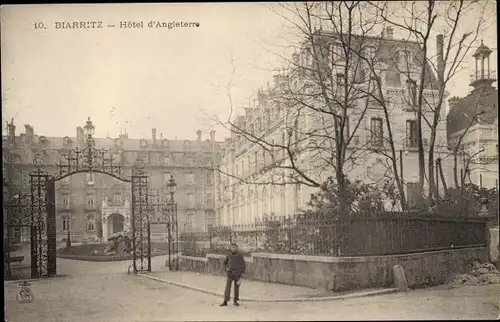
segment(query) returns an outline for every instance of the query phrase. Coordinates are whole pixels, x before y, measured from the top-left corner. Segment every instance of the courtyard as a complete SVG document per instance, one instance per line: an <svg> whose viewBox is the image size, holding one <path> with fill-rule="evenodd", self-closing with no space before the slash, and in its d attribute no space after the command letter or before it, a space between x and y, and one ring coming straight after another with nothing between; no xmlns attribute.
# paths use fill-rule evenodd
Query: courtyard
<svg viewBox="0 0 500 322"><path fill-rule="evenodd" d="M460 286L444 285L436 287L384 295L331 301L276 303L242 302L240 307L229 306L224 308L218 307L222 298L132 275L127 275L126 270L131 262L83 262L71 260L58 259L58 267L61 277L33 281L31 287L35 297L34 303L26 304L19 303L16 299L16 295L20 288L19 283L4 283L5 292L6 320L14 322L43 321L179 321L205 320L218 321L250 320L254 321L267 320L369 320L394 319L498 319L500 292L498 285L476 286ZM164 257L153 258L153 270L160 270L164 264ZM242 297L246 288L242 285ZM187 271L182 274L195 274Z"/></svg>

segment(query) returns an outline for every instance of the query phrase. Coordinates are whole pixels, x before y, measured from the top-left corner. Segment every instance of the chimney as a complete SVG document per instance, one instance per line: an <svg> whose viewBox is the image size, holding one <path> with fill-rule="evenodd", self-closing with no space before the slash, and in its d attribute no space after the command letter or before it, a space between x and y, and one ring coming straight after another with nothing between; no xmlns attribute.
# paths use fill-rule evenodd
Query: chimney
<svg viewBox="0 0 500 322"><path fill-rule="evenodd" d="M299 66L299 59L300 57L298 53L296 52L295 51L292 55L292 61L295 66Z"/></svg>
<svg viewBox="0 0 500 322"><path fill-rule="evenodd" d="M126 129L124 129L124 132L119 135L119 137L121 140L124 139L128 139L128 135L126 131Z"/></svg>
<svg viewBox="0 0 500 322"><path fill-rule="evenodd" d="M26 144L31 144L33 142L34 136L34 130L32 126L28 124L25 124L25 130L26 136L25 140Z"/></svg>
<svg viewBox="0 0 500 322"><path fill-rule="evenodd" d="M201 142L201 138L202 132L201 130L197 130L196 133L198 143L199 142Z"/></svg>
<svg viewBox="0 0 500 322"><path fill-rule="evenodd" d="M155 147L157 142L156 141L156 130L154 127L152 130L152 135L153 147Z"/></svg>
<svg viewBox="0 0 500 322"><path fill-rule="evenodd" d="M261 106L265 104L265 95L262 90L259 89L258 92L257 97L258 95L258 105Z"/></svg>
<svg viewBox="0 0 500 322"><path fill-rule="evenodd" d="M215 141L215 130L211 130L210 133L210 139L213 144Z"/></svg>
<svg viewBox="0 0 500 322"><path fill-rule="evenodd" d="M391 27L386 27L385 29L385 33L384 38L389 39L393 39L393 28Z"/></svg>
<svg viewBox="0 0 500 322"><path fill-rule="evenodd" d="M14 143L15 141L15 131L16 127L13 122L13 118L12 118L10 123L7 122L8 132L8 138L9 142Z"/></svg>
<svg viewBox="0 0 500 322"><path fill-rule="evenodd" d="M84 138L83 128L80 126L78 126L76 130L77 130L77 146L83 146Z"/></svg>
<svg viewBox="0 0 500 322"><path fill-rule="evenodd" d="M438 79L441 83L442 82L444 78L444 64L443 51L444 37L442 34L438 34L436 38L437 59L437 69Z"/></svg>

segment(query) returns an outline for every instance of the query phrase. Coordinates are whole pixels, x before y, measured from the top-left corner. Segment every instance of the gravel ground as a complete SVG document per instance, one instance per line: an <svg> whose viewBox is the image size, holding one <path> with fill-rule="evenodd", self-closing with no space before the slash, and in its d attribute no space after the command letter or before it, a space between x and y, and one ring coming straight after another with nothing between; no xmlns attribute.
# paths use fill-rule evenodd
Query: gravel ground
<svg viewBox="0 0 500 322"><path fill-rule="evenodd" d="M255 321L270 320L356 320L405 319L495 319L499 317L500 290L497 285L472 286L454 285L447 285L426 289L421 289L408 292L345 300L289 303L266 303L242 302L240 307L218 307L221 298L134 276L125 274L129 262L96 263L67 260L60 260L61 272L66 273L67 277L33 281L31 288L35 296L35 302L28 304L21 304L14 298L20 288L18 284L5 284L5 300L8 320L13 322L44 321L185 321L201 320L220 321L251 320Z"/></svg>

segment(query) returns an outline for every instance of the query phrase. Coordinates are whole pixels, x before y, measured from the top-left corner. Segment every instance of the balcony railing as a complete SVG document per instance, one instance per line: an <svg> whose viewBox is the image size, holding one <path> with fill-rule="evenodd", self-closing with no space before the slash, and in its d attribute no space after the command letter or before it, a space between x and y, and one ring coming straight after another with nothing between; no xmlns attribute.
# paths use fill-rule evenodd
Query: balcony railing
<svg viewBox="0 0 500 322"><path fill-rule="evenodd" d="M482 71L478 71L471 74L470 77L470 83L473 83L480 80L487 80L496 79L496 72L495 70L490 68Z"/></svg>

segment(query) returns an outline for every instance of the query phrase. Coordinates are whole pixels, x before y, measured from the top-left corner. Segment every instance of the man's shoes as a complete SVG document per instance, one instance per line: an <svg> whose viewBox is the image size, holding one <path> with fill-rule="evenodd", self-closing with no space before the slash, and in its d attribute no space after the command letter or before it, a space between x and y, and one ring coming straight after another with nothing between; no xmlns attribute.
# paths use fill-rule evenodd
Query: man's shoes
<svg viewBox="0 0 500 322"><path fill-rule="evenodd" d="M221 308L223 306L227 306L227 302L225 300L221 305L220 303Z"/></svg>
<svg viewBox="0 0 500 322"><path fill-rule="evenodd" d="M239 303L236 301L234 301L234 306L239 306Z"/></svg>

